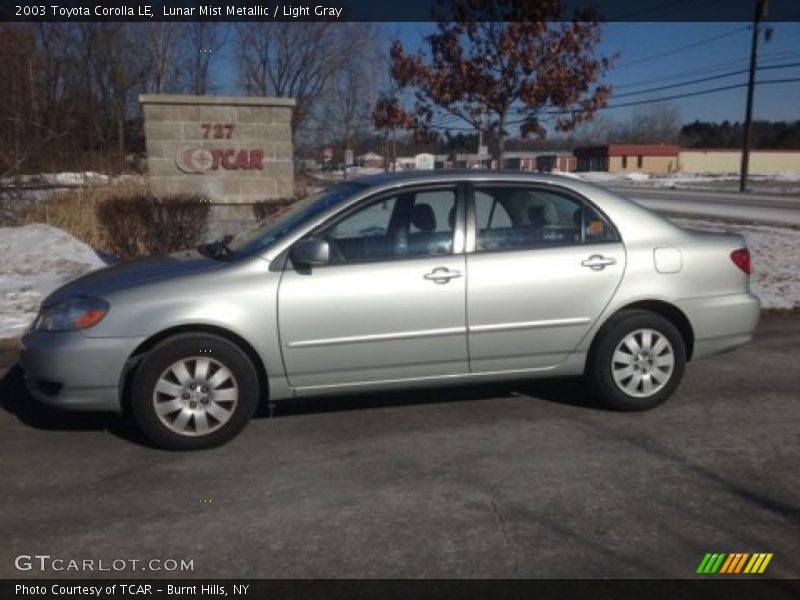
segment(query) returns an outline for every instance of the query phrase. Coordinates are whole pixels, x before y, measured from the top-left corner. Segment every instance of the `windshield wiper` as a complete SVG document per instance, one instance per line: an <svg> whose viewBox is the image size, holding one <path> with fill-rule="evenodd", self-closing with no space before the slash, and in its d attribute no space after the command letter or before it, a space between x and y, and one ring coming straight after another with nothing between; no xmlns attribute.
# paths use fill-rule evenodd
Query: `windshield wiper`
<svg viewBox="0 0 800 600"><path fill-rule="evenodd" d="M221 239L210 243L201 245L197 248L200 253L215 258L224 255L231 255L235 252L227 245L233 240L234 236L230 234L228 234Z"/></svg>

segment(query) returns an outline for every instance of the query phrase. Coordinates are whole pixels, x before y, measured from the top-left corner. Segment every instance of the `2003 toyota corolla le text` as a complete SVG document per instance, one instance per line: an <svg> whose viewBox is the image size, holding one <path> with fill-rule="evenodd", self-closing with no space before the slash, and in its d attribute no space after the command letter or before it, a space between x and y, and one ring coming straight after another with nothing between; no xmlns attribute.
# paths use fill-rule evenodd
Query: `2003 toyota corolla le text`
<svg viewBox="0 0 800 600"><path fill-rule="evenodd" d="M649 410L674 393L688 361L749 342L759 317L759 302L749 291L750 255L741 236L683 230L623 197L585 182L553 176L494 173L432 173L375 176L338 185L243 233L193 250L116 265L77 279L47 297L32 328L24 335L20 361L31 392L43 402L63 408L126 411L155 445L175 449L207 448L229 440L244 427L260 402L312 395L537 377L584 375L592 389L611 407L623 410Z"/></svg>

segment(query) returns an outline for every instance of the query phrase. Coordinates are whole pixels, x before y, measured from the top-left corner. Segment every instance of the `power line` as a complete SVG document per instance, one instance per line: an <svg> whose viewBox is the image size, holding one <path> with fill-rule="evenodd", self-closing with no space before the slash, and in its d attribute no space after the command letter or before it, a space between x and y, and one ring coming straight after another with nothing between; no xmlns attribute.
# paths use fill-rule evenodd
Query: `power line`
<svg viewBox="0 0 800 600"><path fill-rule="evenodd" d="M730 77L748 72L749 68L745 68L717 75L704 77L672 84L660 86L632 92L628 92L621 94L612 94L611 98L617 98L634 96L678 87L682 87ZM800 62L794 62L775 65L759 66L757 70L769 70L789 68L800 66Z"/></svg>
<svg viewBox="0 0 800 600"><path fill-rule="evenodd" d="M742 31L750 29L750 26L742 26L724 33L706 38L662 52L629 62L624 63L614 68L618 70L660 59L683 51L710 43L724 38L729 37Z"/></svg>
<svg viewBox="0 0 800 600"><path fill-rule="evenodd" d="M749 83L740 83L703 90L644 100L628 102L601 107L601 109L613 109L626 107L667 101L677 99L705 95L718 92L747 87ZM777 79L757 81L756 86L800 82L800 77L794 78ZM545 114L570 114L574 111L546 111ZM524 120L517 122L508 124L522 124Z"/></svg>
<svg viewBox="0 0 800 600"><path fill-rule="evenodd" d="M680 71L667 75L654 78L621 84L613 84L614 89L625 89L633 87L637 87L651 83L669 81L686 77L705 74L714 74L728 68L733 68L739 66L744 67L748 64L748 59L736 59L713 64L699 69L692 69L685 71ZM767 64L773 61L800 58L800 53L796 50L790 50L781 52L762 55L759 60L759 64Z"/></svg>
<svg viewBox="0 0 800 600"><path fill-rule="evenodd" d="M663 102L676 99L700 96L725 91L747 87L748 83L744 83L734 84L707 89L656 98L625 102L601 107L597 110L609 110L621 108ZM800 77L794 78L770 79L755 82L757 86L800 82ZM432 124L428 126L433 129L471 132L475 132L475 129L470 127L457 127L441 124ZM552 116L572 114L575 111L565 110L551 110L543 111L540 115L554 115ZM506 126L512 126L524 124L525 119L507 122Z"/></svg>

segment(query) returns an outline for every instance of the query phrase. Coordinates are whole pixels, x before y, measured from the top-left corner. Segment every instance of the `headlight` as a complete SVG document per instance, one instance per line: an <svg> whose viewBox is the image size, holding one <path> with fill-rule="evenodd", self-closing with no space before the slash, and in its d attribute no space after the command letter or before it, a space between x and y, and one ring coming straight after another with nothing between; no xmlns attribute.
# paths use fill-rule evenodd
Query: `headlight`
<svg viewBox="0 0 800 600"><path fill-rule="evenodd" d="M109 311L109 304L101 299L89 297L75 297L42 309L34 324L35 329L42 331L75 331L89 328L100 322Z"/></svg>

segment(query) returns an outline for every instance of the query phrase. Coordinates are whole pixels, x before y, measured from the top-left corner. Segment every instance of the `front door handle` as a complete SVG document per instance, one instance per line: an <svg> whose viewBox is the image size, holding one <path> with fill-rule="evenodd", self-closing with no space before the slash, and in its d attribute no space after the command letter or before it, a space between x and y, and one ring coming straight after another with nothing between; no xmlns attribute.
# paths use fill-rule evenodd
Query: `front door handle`
<svg viewBox="0 0 800 600"><path fill-rule="evenodd" d="M587 259L582 261L581 264L582 266L591 268L593 270L601 270L610 265L616 264L616 260L611 257L606 257L596 254L591 256Z"/></svg>
<svg viewBox="0 0 800 600"><path fill-rule="evenodd" d="M424 275L424 279L440 284L448 283L450 279L461 277L462 275L460 271L450 270L445 267L437 267L431 272Z"/></svg>

